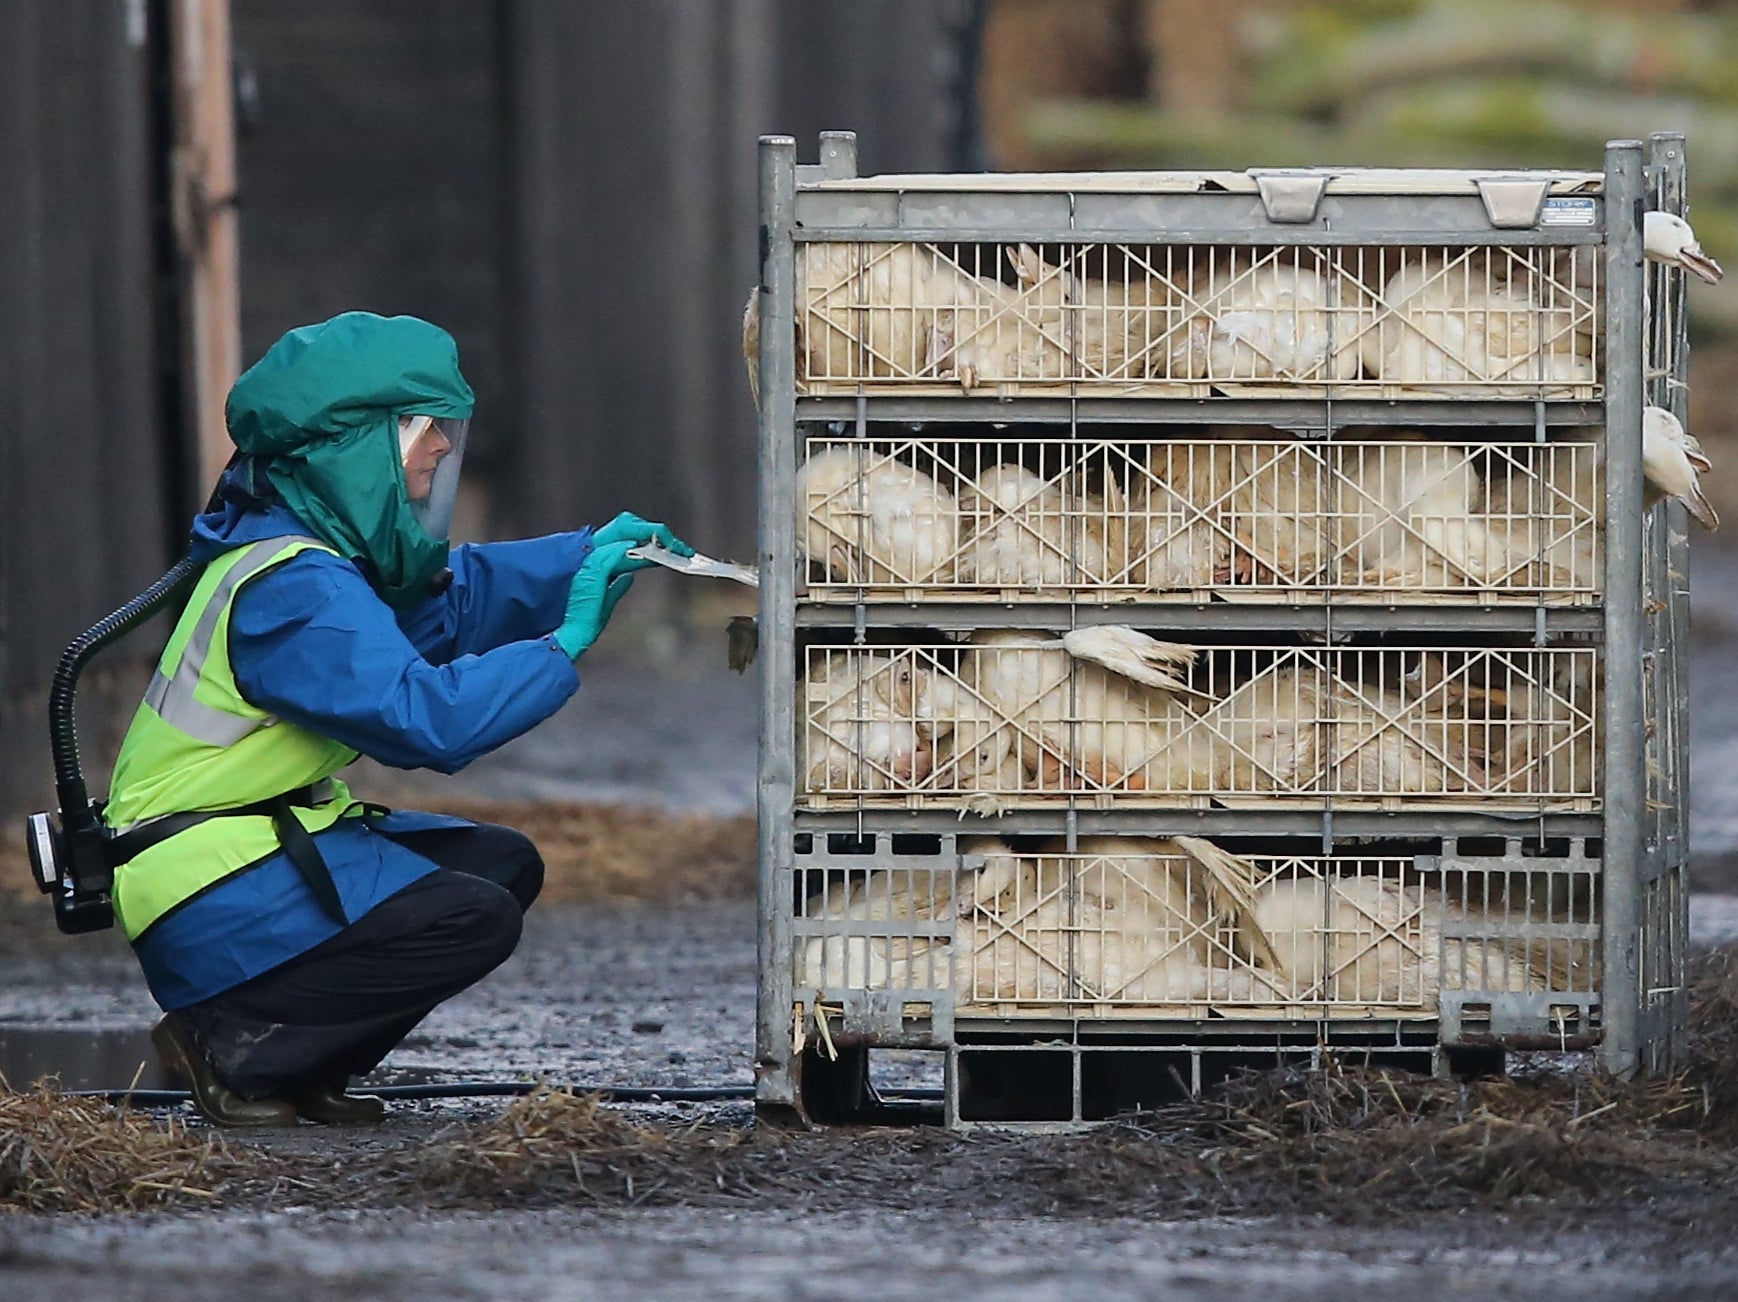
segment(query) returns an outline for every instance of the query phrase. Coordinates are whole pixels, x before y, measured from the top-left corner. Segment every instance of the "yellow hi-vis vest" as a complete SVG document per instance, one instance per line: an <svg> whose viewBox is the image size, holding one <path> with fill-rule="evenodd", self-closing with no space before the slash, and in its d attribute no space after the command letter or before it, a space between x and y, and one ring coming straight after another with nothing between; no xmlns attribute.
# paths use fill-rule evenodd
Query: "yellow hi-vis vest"
<svg viewBox="0 0 1738 1302"><path fill-rule="evenodd" d="M249 805L325 781L357 757L357 751L264 712L243 698L234 678L227 645L232 602L244 584L306 549L334 550L306 536L270 538L232 550L208 564L169 641L119 751L104 819L115 832L125 832L172 813L215 811ZM268 814L214 817L149 846L115 870L111 900L129 942L184 902L280 851L279 839ZM352 806L346 786L333 780L331 800L292 812L312 834L326 829Z"/></svg>

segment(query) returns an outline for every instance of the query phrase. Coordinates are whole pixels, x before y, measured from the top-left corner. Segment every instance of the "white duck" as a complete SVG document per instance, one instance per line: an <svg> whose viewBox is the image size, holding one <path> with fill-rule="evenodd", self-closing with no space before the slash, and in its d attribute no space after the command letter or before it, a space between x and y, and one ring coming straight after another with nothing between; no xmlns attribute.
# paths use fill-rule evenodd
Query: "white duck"
<svg viewBox="0 0 1738 1302"><path fill-rule="evenodd" d="M1209 998L1211 974L1232 962L1247 963L1250 954L1270 965L1274 959L1258 931L1246 923L1259 875L1253 864L1199 838L1081 837L1074 854L1066 855L1060 842L1049 842L1037 855L987 854L983 873L958 887L959 939L971 961L973 989L958 992L971 1002L1085 1000L1158 1002Z"/></svg>
<svg viewBox="0 0 1738 1302"><path fill-rule="evenodd" d="M979 872L939 873L873 871L853 884L838 883L804 905L806 919L852 921L858 934L810 937L797 952L794 975L798 988L952 988L965 1003L1201 1000L1209 995L1211 971L1235 961L1274 965L1274 955L1248 921L1258 875L1254 865L1202 839L1119 837L1082 837L1073 856L1053 842L1037 854L1019 854L997 838L961 838L960 850L985 859ZM953 942L903 934L908 923L950 920L954 922Z"/></svg>
<svg viewBox="0 0 1738 1302"><path fill-rule="evenodd" d="M1170 377L1230 382L1277 379L1299 382L1353 379L1361 369L1357 333L1370 312L1369 298L1349 277L1329 281L1312 268L1263 258L1251 263L1248 256L1234 251L1196 273L1189 290L1194 312L1168 340Z"/></svg>
<svg viewBox="0 0 1738 1302"><path fill-rule="evenodd" d="M1703 250L1693 229L1683 217L1660 211L1649 211L1643 214L1643 253L1648 260L1683 269L1709 284L1719 283L1724 273L1719 264ZM1601 245L1574 245L1571 257L1571 275L1576 287L1584 289L1597 282L1595 267L1603 263L1604 250Z"/></svg>
<svg viewBox="0 0 1738 1302"><path fill-rule="evenodd" d="M1480 486L1471 449L1422 441L1424 436L1397 431L1392 437L1410 442L1349 444L1343 447L1340 508L1335 517L1342 579L1385 587L1432 588L1478 585L1503 580L1516 565L1502 536L1489 530L1473 513Z"/></svg>
<svg viewBox="0 0 1738 1302"><path fill-rule="evenodd" d="M1320 448L1295 441L1275 441L1271 429L1223 427L1218 438L1189 447L1151 450L1146 477L1163 477L1170 491L1188 505L1189 513L1211 531L1203 540L1213 564L1213 578L1229 585L1224 596L1242 596L1238 589L1254 586L1310 587L1324 582L1333 554L1331 536L1334 482Z"/></svg>
<svg viewBox="0 0 1738 1302"><path fill-rule="evenodd" d="M1455 923L1454 931L1476 930L1485 917L1482 901L1451 899L1432 884L1366 876L1322 878L1304 876L1277 879L1259 890L1251 917L1272 948L1289 997L1302 1000L1429 1007L1440 990L1542 991L1556 989L1548 943L1498 939L1460 939L1444 936L1445 923ZM1494 921L1507 921L1499 911Z"/></svg>
<svg viewBox="0 0 1738 1302"><path fill-rule="evenodd" d="M808 458L799 470L796 489L797 524L807 558L824 566L832 581L888 586L954 581L958 555L959 517L955 495L927 474L893 459L888 453L859 445L829 447Z"/></svg>
<svg viewBox="0 0 1738 1302"><path fill-rule="evenodd" d="M1700 488L1699 473L1711 469L1711 462L1671 411L1655 406L1644 408L1642 423L1642 450L1644 475L1649 489L1644 504L1650 507L1665 496L1682 501L1693 518L1710 531L1717 529L1719 522L1717 513Z"/></svg>
<svg viewBox="0 0 1738 1302"><path fill-rule="evenodd" d="M1112 476L1107 476L1103 496L1088 494L1084 500L1072 505L1062 483L1041 477L1014 463L992 465L962 485L957 504L967 537L962 556L962 576L984 587L1013 587L1129 584L1129 519L1121 489Z"/></svg>
<svg viewBox="0 0 1738 1302"><path fill-rule="evenodd" d="M1430 255L1402 266L1386 283L1377 329L1365 333L1360 342L1365 368L1385 382L1436 392L1436 386L1507 384L1585 385L1596 379L1590 338L1576 329L1580 314L1570 302L1542 302L1481 255L1469 252L1448 257Z"/></svg>
<svg viewBox="0 0 1738 1302"><path fill-rule="evenodd" d="M1644 254L1652 260L1683 268L1707 283L1718 283L1723 277L1723 270L1716 261L1704 252L1690 224L1678 215L1657 211L1644 213L1643 228Z"/></svg>
<svg viewBox="0 0 1738 1302"><path fill-rule="evenodd" d="M1481 767L1455 739L1442 736L1401 693L1350 683L1301 657L1298 662L1277 664L1247 681L1166 740L1124 784L1130 789L1155 793L1247 797L1268 793L1288 796L1332 792L1360 796L1439 795L1481 789L1487 780Z"/></svg>
<svg viewBox="0 0 1738 1302"><path fill-rule="evenodd" d="M1219 521L1222 494L1228 491L1225 475L1202 474L1204 482L1195 486L1206 498L1199 506L1190 497L1195 461L1210 462L1215 452L1205 444L1167 442L1150 444L1143 464L1137 461L1130 471L1130 486L1127 492L1130 578L1134 585L1152 591L1207 588L1230 581L1234 543L1231 533Z"/></svg>
<svg viewBox="0 0 1738 1302"><path fill-rule="evenodd" d="M1115 785L1195 717L1183 700L1196 694L1179 675L1194 660L1194 649L1158 641L1129 628L1096 627L1069 631L1063 638L1022 630L979 630L972 635L973 649L960 675L1010 726L1005 730L1022 769L1038 776L1037 790L1053 793L1079 788L1084 783Z"/></svg>
<svg viewBox="0 0 1738 1302"><path fill-rule="evenodd" d="M1110 246L1087 246L1066 269L1045 262L1030 245L1020 245L1008 254L1028 298L1044 305L1043 319L1048 333L1052 320L1060 324L1059 342L1064 344L1076 371L1085 379L1130 380L1166 378L1164 349L1155 347L1176 322L1179 309L1177 287L1141 257L1131 254L1120 268L1112 266Z"/></svg>
<svg viewBox="0 0 1738 1302"><path fill-rule="evenodd" d="M976 302L982 283L928 244L865 244L861 243L807 243L797 259L797 321L799 378L846 380L918 377L932 362L929 352L935 305Z"/></svg>
<svg viewBox="0 0 1738 1302"><path fill-rule="evenodd" d="M925 352L930 375L955 380L968 393L983 385L1065 379L1071 365L1064 301L1069 281L1043 275L1045 267L1033 246L1023 244L1006 252L1019 284L1012 288L993 278L961 272L952 278L933 277L930 283L928 338Z"/></svg>
<svg viewBox="0 0 1738 1302"><path fill-rule="evenodd" d="M929 776L934 764L934 736L920 726L913 704L916 669L909 657L896 653L866 653L841 651L824 654L809 665L804 684L804 725L800 733L799 763L803 773L803 790L812 795L846 796L864 792L909 789Z"/></svg>

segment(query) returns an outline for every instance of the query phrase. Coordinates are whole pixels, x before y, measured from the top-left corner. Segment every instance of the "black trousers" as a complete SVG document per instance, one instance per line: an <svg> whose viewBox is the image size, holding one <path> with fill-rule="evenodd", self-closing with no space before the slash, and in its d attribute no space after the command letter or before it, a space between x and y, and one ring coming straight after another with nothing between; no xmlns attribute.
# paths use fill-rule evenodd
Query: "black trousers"
<svg viewBox="0 0 1738 1302"><path fill-rule="evenodd" d="M343 1086L349 1078L371 1071L435 1006L476 982L510 956L520 938L523 914L541 891L544 863L531 841L513 828L484 825L384 835L441 866L392 896L335 936L288 963L179 1013L226 1085L247 1098L275 1097L308 1085Z"/></svg>

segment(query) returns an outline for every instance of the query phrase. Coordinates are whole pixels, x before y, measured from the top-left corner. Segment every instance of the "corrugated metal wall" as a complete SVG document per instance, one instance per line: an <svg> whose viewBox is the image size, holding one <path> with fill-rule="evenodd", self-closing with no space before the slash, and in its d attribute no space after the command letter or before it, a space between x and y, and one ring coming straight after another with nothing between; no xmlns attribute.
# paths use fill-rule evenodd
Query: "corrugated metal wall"
<svg viewBox="0 0 1738 1302"><path fill-rule="evenodd" d="M420 314L451 328L482 404L466 470L491 488L490 532L501 537L598 521L624 507L665 518L705 547L746 555L754 540L754 422L737 340L741 307L755 276L756 136L785 130L811 159L821 128L857 129L866 170L921 170L949 166L960 102L955 37L977 0L655 0L607 5L547 0L230 0L240 94L238 155L244 361L254 360L284 329L354 307ZM71 0L0 5L0 372L0 739L0 813L45 799L50 784L42 722L48 675L67 640L157 575L178 550L192 484L183 482L188 434L175 427L175 377L156 375L153 322L150 126L143 23L165 0ZM81 696L94 774L128 708L103 710L96 690ZM155 629L98 662L116 667L154 655Z"/></svg>
<svg viewBox="0 0 1738 1302"><path fill-rule="evenodd" d="M0 812L45 799L51 787L45 726L47 686L60 651L72 637L167 568L174 530L168 521L175 458L165 455L154 360L151 183L143 8L102 0L64 0L57 4L0 3L0 335ZM93 738L108 734L100 707L81 711ZM87 706L102 699L95 686Z"/></svg>

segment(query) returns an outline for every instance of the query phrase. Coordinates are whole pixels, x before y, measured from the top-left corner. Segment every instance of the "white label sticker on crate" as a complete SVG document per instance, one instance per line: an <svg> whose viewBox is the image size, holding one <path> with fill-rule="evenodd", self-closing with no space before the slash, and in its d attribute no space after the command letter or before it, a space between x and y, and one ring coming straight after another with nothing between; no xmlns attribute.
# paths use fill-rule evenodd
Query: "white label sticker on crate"
<svg viewBox="0 0 1738 1302"><path fill-rule="evenodd" d="M1549 197L1544 202L1538 224L1545 226L1593 226L1596 221L1597 206L1595 199L1588 197Z"/></svg>

